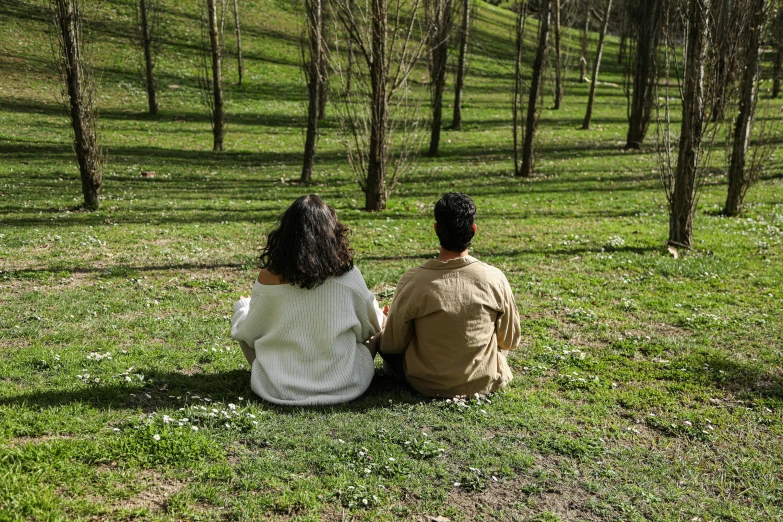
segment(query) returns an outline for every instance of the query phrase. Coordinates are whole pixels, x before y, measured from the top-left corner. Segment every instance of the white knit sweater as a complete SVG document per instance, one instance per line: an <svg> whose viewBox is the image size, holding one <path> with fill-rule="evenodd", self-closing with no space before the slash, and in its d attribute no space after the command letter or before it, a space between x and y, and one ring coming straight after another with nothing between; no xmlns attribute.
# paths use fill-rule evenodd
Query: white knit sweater
<svg viewBox="0 0 783 522"><path fill-rule="evenodd" d="M322 285L310 290L290 285L265 285L255 282L251 297L241 299L234 304L231 337L255 349L256 358L251 368L251 389L262 398L276 404L293 405L310 405L342 403L357 398L368 388L374 374L373 358L363 342L381 330L383 315L357 267L342 276L328 278Z"/></svg>

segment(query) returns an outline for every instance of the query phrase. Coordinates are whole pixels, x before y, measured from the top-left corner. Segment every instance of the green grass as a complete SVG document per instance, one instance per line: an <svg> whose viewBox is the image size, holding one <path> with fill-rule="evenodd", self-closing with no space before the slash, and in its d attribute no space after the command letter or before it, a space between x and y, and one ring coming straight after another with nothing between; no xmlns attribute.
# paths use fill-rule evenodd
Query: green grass
<svg viewBox="0 0 783 522"><path fill-rule="evenodd" d="M537 175L524 181L511 176L509 110L511 20L507 12L481 4L465 97L465 132L444 131L440 158L421 160L396 189L384 214L363 213L363 196L351 176L334 119L327 119L320 142L313 188L297 185L303 143L304 89L297 63L298 12L288 1L245 1L246 84L231 87L226 153L212 154L210 126L196 89L199 9L186 2L165 1L166 39L159 65L161 116L149 118L130 35L133 2L111 1L92 15L103 142L109 155L101 210L90 214L73 210L82 198L65 113L54 101L60 86L51 70L45 13L35 1L7 0L0 9L0 520L110 519L114 520L413 519L436 514L456 520L771 520L783 517L783 333L781 251L783 211L779 153L749 197L746 213L735 220L717 216L727 190L722 174L708 177L697 211L694 254L675 260L664 250L669 221L652 150L623 153L626 125L623 89L600 85L592 132L579 131L587 93L571 64L563 109L541 114ZM275 407L252 397L245 360L228 335L231 303L252 286L258 249L278 214L299 195L313 191L323 196L351 228L357 264L383 304L403 272L435 253L431 206L448 189L470 193L480 209L474 255L505 270L522 314L523 343L510 359L515 378L504 393L466 403L424 400L378 375L366 396L343 406L298 409ZM601 73L604 81L621 83L616 39L609 40ZM235 81L234 62L226 62L226 77ZM141 170L157 171L154 179L140 178Z"/></svg>

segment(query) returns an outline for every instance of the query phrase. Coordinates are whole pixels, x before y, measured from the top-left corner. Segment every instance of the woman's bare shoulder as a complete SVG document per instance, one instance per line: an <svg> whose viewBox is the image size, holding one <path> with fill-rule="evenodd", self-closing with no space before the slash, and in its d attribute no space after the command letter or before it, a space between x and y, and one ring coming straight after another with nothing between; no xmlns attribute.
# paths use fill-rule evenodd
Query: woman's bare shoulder
<svg viewBox="0 0 783 522"><path fill-rule="evenodd" d="M279 285L284 284L279 276L275 274L264 268L260 272L257 280L260 284L267 285Z"/></svg>

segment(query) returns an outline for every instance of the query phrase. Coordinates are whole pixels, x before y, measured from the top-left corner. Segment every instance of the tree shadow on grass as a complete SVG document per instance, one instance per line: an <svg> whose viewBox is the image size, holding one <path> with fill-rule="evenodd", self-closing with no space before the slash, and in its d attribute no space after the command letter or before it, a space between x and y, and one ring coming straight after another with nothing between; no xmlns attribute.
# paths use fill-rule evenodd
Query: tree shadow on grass
<svg viewBox="0 0 783 522"><path fill-rule="evenodd" d="M702 376L710 379L715 386L739 395L746 395L783 401L783 368L776 368L752 362L739 361L730 357L726 353L716 352L703 353L701 357L704 361L704 365L696 366L694 371L700 372Z"/></svg>
<svg viewBox="0 0 783 522"><path fill-rule="evenodd" d="M140 273L159 272L185 272L189 271L227 269L242 270L247 267L247 263L188 263L153 265L116 265L103 267L87 266L70 267L54 265L43 268L34 268L4 271L3 276L9 279L30 280L43 280L53 277L59 277L62 273L73 274L93 274L100 277L109 279L114 278L124 278L133 277Z"/></svg>
<svg viewBox="0 0 783 522"><path fill-rule="evenodd" d="M170 164L182 166L199 166L207 168L244 168L269 166L280 167L300 167L302 159L301 151L280 152L268 151L257 152L240 150L216 152L208 150L193 150L146 146L114 146L107 144L106 149L112 160L116 160L163 169L168 168ZM3 158L24 161L36 161L58 159L64 160L74 158L71 143L35 143L18 141L2 140L0 144L0 154ZM346 157L342 151L325 151L318 154L319 161L323 163L336 163ZM258 185L259 181L251 179L237 180L227 180L215 179L216 183L225 182L228 188L232 188L234 182ZM181 183L182 178L178 177L170 182ZM165 179L155 178L155 183L166 182ZM139 182L148 182L152 180L139 179ZM299 174L293 169L291 174Z"/></svg>
<svg viewBox="0 0 783 522"><path fill-rule="evenodd" d="M67 207L26 207L19 205L9 205L0 207L7 216L2 220L5 226L18 228L42 226L68 227L75 226L100 226L108 224L131 225L146 224L165 225L257 223L262 227L269 227L276 222L290 200L284 198L278 206L271 208L249 208L241 206L234 208L222 208L206 202L202 205L191 205L187 207L168 208L164 206L147 206L137 205L132 208L112 209L113 201L107 198L103 205L103 209L95 213L77 212ZM599 219L604 220L636 217L640 210L592 211L536 209L512 213L492 212L481 212L480 219L485 223L491 219L526 220L551 220L566 221L572 219ZM405 223L430 218L417 213L395 214L385 213L376 215L361 213L358 219L352 214L341 220L355 227L369 227L364 222L368 219L388 219L388 221ZM159 202L165 202L168 196L162 189L156 196ZM358 209L352 208L342 208L337 211L349 214ZM473 193L474 197L494 194L482 191ZM232 197L224 195L218 190L214 190L214 196ZM497 194L508 193L498 190Z"/></svg>
<svg viewBox="0 0 783 522"><path fill-rule="evenodd" d="M208 263L187 263L152 265L116 265L103 267L83 266L74 267L53 265L45 268L35 268L3 271L3 277L8 279L27 280L40 280L52 277L60 277L62 273L75 274L92 274L104 278L123 278L132 277L139 273L160 272L186 272L196 270L210 270L223 269L244 270L249 267L254 268L255 258L248 258L246 262ZM500 258L511 258L527 256L570 256L601 253L605 250L600 245L568 248L534 248L499 251L475 249L472 254L481 259ZM437 252L427 252L407 254L371 255L357 254L354 259L356 263L414 260L422 263L434 257ZM634 253L640 255L663 250L656 246L645 246L641 247L626 246L611 249L610 253Z"/></svg>
<svg viewBox="0 0 783 522"><path fill-rule="evenodd" d="M144 111L133 111L125 109L105 108L100 110L100 118L103 120L156 122L162 125L173 123L201 123L208 125L211 121L211 116L204 111L184 110L164 110L155 117ZM305 123L304 115L294 115L274 113L266 113L255 111L251 113L235 112L229 112L226 117L227 125L237 125L288 128L302 128ZM65 120L68 116L66 108L56 103L47 103L37 100L22 98L0 100L0 108L5 112L9 112L29 114L38 114L61 117ZM270 98L281 99L280 88L273 92L271 86L265 89L256 89ZM319 128L337 128L337 122L333 120L325 120L319 123ZM164 127L158 127L162 131L169 131ZM295 100L304 98L289 98Z"/></svg>
<svg viewBox="0 0 783 522"><path fill-rule="evenodd" d="M539 248L519 249L500 251L474 249L470 253L480 259L501 258L510 258L526 256L572 256L605 252L604 248L600 246L586 246L584 247L560 248ZM388 255L384 256L372 255L368 256L356 255L357 262L368 261L378 261L419 260L423 262L434 257L436 252L421 254ZM612 249L609 253L619 253L624 252L642 254L662 250L660 247L654 246L636 247L626 246Z"/></svg>
<svg viewBox="0 0 783 522"><path fill-rule="evenodd" d="M162 409L182 407L183 402L193 395L227 403L239 402L239 396L252 400L268 409L284 414L293 414L303 407L281 406L266 402L254 394L250 388L250 369L242 369L213 373L166 371L144 368L137 368L132 372L144 375L146 385L142 387L123 384L105 384L82 387L78 389L36 391L0 398L0 408L31 408L40 410L64 406L75 403L83 404L99 410L114 410L125 409L151 412ZM342 404L305 407L309 411L328 413L339 412L358 412L389 407L390 402L413 404L420 402L424 399L404 385L385 376L379 369L367 391L354 401Z"/></svg>

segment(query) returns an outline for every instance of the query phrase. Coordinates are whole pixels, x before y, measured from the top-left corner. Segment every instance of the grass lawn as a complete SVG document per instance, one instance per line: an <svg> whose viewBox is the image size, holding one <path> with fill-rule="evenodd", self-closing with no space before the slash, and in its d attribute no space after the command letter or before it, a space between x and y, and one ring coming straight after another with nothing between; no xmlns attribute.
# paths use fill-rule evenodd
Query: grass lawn
<svg viewBox="0 0 783 522"><path fill-rule="evenodd" d="M52 70L47 15L40 1L4 0L0 6L0 520L330 520L421 519L426 515L461 520L774 520L783 518L783 182L780 152L749 195L745 214L733 220L718 216L727 192L723 174L708 175L698 208L693 253L676 260L664 250L669 221L653 148L625 153L626 99L620 86L600 85L592 132L580 131L588 87L577 82L579 64L572 54L563 109L551 111L550 82L541 119L536 176L526 180L511 176L510 96L513 22L508 12L479 2L464 108L465 131L444 131L440 158L422 158L394 191L386 213L363 213L364 198L351 174L334 117L325 120L312 187L299 186L306 92L298 64L299 13L289 0L244 0L245 85L231 85L225 153L211 153L211 129L197 89L199 12L196 2L163 1L164 45L158 64L161 115L148 117L136 50L130 46L134 1L111 0L91 14L102 137L108 156L100 211L80 213L81 191L66 114L55 101L61 85ZM349 404L325 408L277 408L252 396L246 360L228 335L231 306L257 276L256 255L278 214L299 195L313 191L326 199L352 229L356 263L382 304L389 303L399 276L436 253L431 205L449 190L467 192L477 203L479 232L470 253L507 273L522 315L523 342L509 359L515 378L502 394L465 401L426 400L377 375L368 393ZM608 39L602 80L621 84L617 39ZM225 76L235 82L234 61L226 61Z"/></svg>

